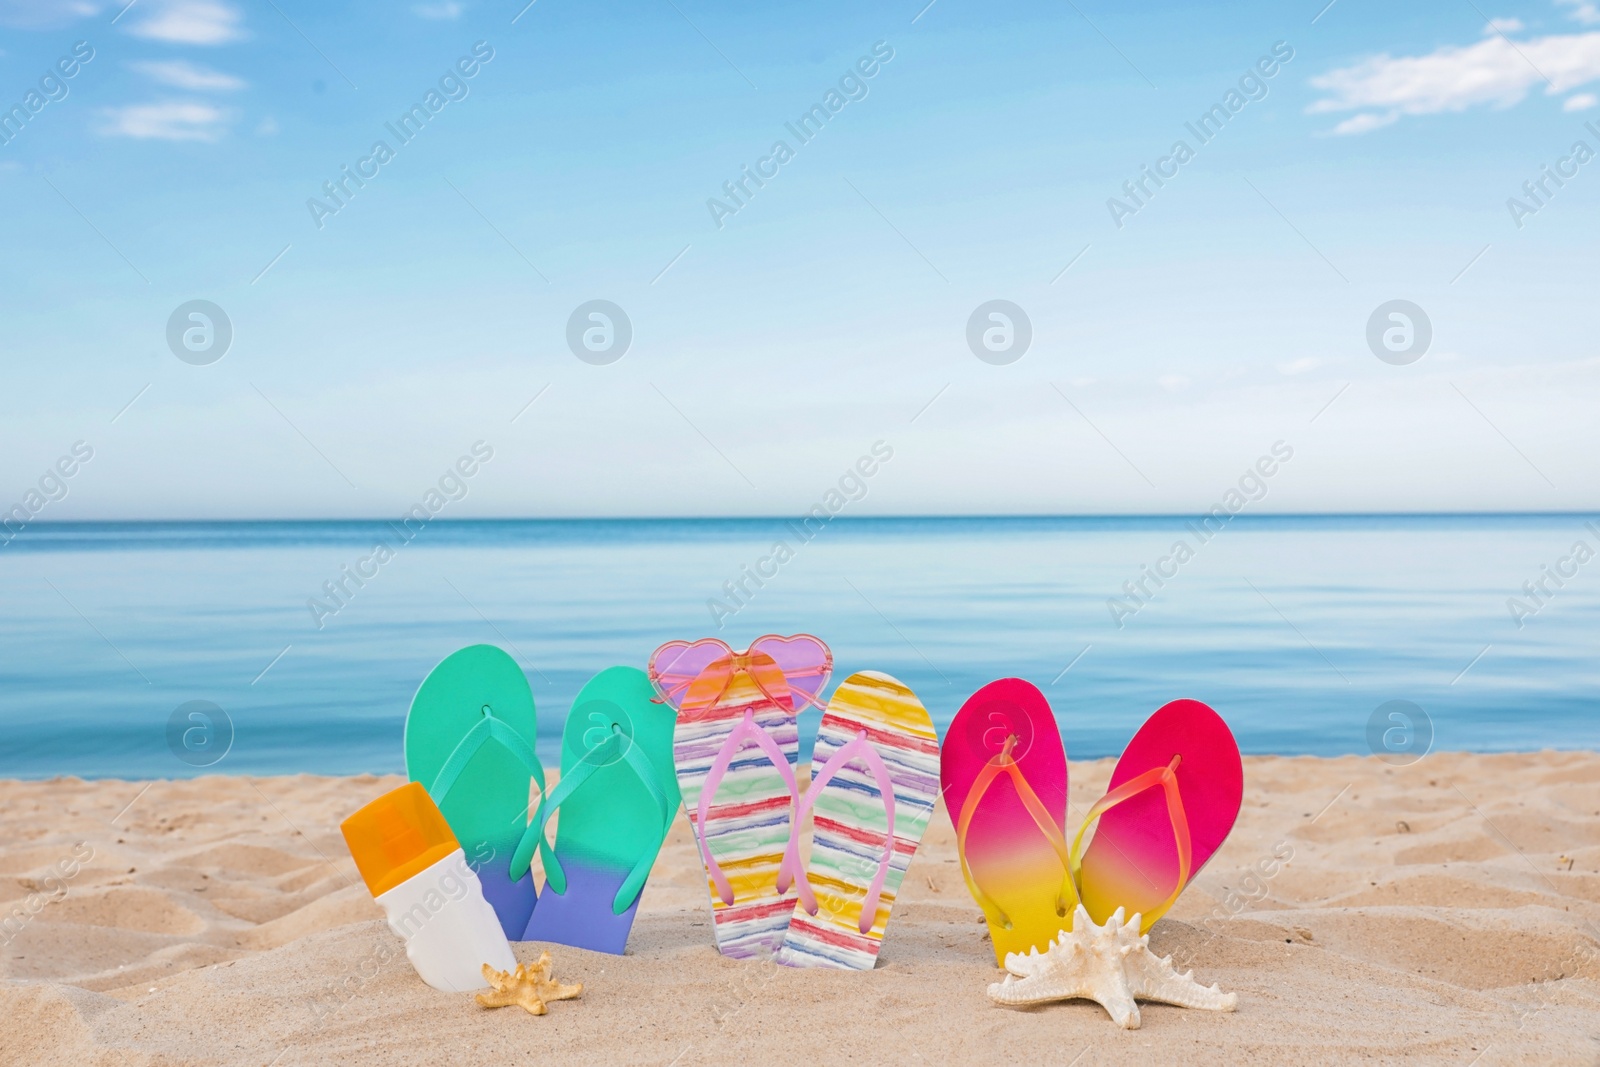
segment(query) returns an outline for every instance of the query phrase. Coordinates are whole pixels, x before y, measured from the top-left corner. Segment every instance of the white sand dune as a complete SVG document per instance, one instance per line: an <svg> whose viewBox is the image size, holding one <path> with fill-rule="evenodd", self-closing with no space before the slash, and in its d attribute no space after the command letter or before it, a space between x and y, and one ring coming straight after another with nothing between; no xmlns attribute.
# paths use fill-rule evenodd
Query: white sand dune
<svg viewBox="0 0 1600 1067"><path fill-rule="evenodd" d="M1016 1012L991 1005L983 991L997 976L979 913L962 884L948 818L938 812L908 876L875 972L799 971L723 960L711 946L704 880L681 813L648 887L627 956L616 958L552 945L558 978L585 982L582 999L556 1004L542 1019L430 990L417 979L357 877L337 822L398 778L211 777L181 782L0 782L0 914L13 916L0 940L0 1063L29 1065L529 1063L706 1064L768 1063L1243 1064L1600 1064L1600 753L1436 754L1401 769L1369 759L1246 758L1246 803L1235 834L1151 936L1152 946L1240 997L1234 1015L1147 1005L1140 1031L1120 1031L1089 1001ZM1103 790L1112 761L1073 764L1072 810L1082 812Z"/></svg>

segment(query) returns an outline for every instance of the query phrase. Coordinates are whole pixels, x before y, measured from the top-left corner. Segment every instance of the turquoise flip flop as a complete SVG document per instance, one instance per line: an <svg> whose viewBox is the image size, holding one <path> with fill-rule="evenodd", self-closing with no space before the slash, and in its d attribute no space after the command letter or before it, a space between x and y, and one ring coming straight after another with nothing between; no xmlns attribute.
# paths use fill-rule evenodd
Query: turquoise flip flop
<svg viewBox="0 0 1600 1067"><path fill-rule="evenodd" d="M404 749L408 778L423 785L438 806L483 885L485 897L494 908L509 939L520 938L536 903L536 889L524 866L517 878L509 875L510 861L527 828L530 778L537 785L541 799L546 795L543 769L535 755L536 715L531 689L521 668L507 653L491 645L473 645L450 654L427 675L413 699L405 724Z"/></svg>
<svg viewBox="0 0 1600 1067"><path fill-rule="evenodd" d="M561 780L543 799L509 865L513 878L526 876L536 847L543 861L547 884L520 939L553 942L615 954L623 953L647 877L681 801L674 769L674 709L656 702L649 678L642 670L619 666L603 670L586 684L575 700L564 729ZM553 848L545 838L545 825L557 809L561 811Z"/></svg>

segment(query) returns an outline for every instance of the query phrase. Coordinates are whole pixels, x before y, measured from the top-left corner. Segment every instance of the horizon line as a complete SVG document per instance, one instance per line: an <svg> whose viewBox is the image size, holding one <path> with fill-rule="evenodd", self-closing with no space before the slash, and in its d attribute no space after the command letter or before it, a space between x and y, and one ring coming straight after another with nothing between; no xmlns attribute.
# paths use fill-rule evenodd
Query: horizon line
<svg viewBox="0 0 1600 1067"><path fill-rule="evenodd" d="M886 515L830 515L828 521L862 522L889 521L1190 519L1211 514L1210 511L1108 512L910 513ZM1594 509L1378 511L1239 512L1227 516L1231 519L1441 518L1546 517L1600 516L1600 506ZM384 523L395 521L390 516L346 516L342 517L146 518L52 519L29 521L24 529L44 527L58 528L117 525L212 525L325 524ZM427 522L451 525L545 522L773 522L795 519L796 515L783 513L750 515L593 515L430 517ZM816 517L802 512L799 518Z"/></svg>

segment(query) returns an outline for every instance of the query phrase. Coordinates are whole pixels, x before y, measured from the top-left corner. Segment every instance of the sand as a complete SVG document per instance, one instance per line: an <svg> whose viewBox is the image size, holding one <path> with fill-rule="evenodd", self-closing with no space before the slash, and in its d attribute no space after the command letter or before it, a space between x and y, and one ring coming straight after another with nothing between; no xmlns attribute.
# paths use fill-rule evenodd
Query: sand
<svg viewBox="0 0 1600 1067"><path fill-rule="evenodd" d="M209 777L190 781L0 782L0 913L14 917L0 940L0 1062L8 1064L361 1064L444 1063L795 1064L869 1063L1160 1064L1600 1064L1600 753L1433 754L1406 768L1361 758L1247 758L1245 806L1233 836L1151 935L1152 946L1240 997L1232 1015L1146 1005L1141 1030L1119 1030L1096 1004L1080 1001L1018 1012L991 1005L983 990L998 977L978 910L963 887L948 817L937 812L892 917L878 969L867 973L792 970L722 959L711 945L704 880L681 813L647 888L627 956L611 957L554 945L557 977L585 982L582 999L554 1004L546 1017L477 1008L469 995L435 993L416 978L358 878L336 826L344 815L401 780L375 777ZM1103 790L1111 761L1073 764L1072 810L1082 812ZM532 960L542 946L523 944L517 956Z"/></svg>

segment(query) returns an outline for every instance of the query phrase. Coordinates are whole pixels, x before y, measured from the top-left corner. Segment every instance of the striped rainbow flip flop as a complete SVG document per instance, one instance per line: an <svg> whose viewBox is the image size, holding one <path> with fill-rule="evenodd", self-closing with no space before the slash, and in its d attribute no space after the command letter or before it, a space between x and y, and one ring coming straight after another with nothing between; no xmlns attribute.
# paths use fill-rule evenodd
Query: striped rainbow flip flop
<svg viewBox="0 0 1600 1067"><path fill-rule="evenodd" d="M794 874L782 877L798 790L794 775L799 756L799 732L795 711L767 697L750 673L736 671L723 694L710 707L679 712L674 735L674 764L685 808L706 869L716 944L721 954L734 958L770 959L783 943L796 900L797 859ZM706 782L715 770L721 770L710 794L706 796Z"/></svg>
<svg viewBox="0 0 1600 1067"><path fill-rule="evenodd" d="M792 966L822 966L866 970L874 966L897 891L931 816L939 790L939 746L929 714L910 688L887 674L869 671L853 674L838 687L822 719L812 757L813 782L798 807L797 823L814 808L814 840L810 859L777 961ZM791 856L798 860L798 842L791 845Z"/></svg>

